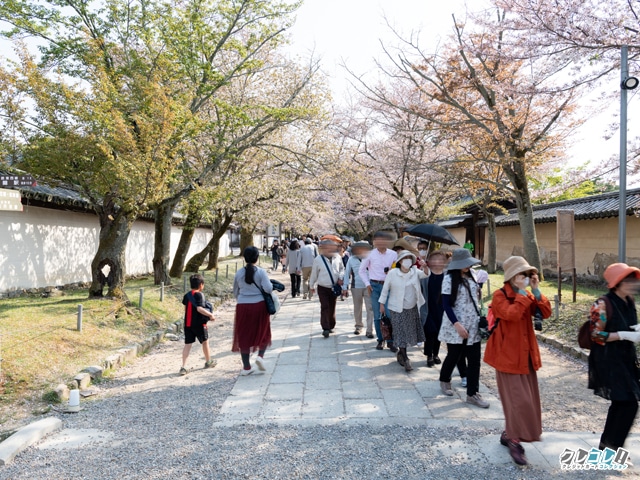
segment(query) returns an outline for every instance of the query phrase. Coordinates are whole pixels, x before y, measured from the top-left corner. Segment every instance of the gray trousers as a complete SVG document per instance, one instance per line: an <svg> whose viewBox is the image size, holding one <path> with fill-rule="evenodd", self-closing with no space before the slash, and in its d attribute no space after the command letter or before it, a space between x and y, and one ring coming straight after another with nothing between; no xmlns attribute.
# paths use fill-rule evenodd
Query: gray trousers
<svg viewBox="0 0 640 480"><path fill-rule="evenodd" d="M362 318L363 308L363 300L365 305L367 314L367 321L366 334L373 333L373 319L374 317L371 299L371 295L366 287L362 288L352 288L351 291L354 307L355 327L361 329L364 327Z"/></svg>
<svg viewBox="0 0 640 480"><path fill-rule="evenodd" d="M302 267L302 284L303 294L307 295L308 293L309 295L309 284L310 276L312 271L312 267Z"/></svg>

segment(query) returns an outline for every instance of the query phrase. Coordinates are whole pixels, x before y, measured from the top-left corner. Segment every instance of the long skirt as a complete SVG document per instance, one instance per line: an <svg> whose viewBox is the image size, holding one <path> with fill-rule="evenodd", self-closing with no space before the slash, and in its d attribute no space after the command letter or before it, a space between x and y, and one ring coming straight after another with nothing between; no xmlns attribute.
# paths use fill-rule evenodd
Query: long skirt
<svg viewBox="0 0 640 480"><path fill-rule="evenodd" d="M268 313L265 302L263 301L256 303L240 303L236 305L232 351L245 353L254 352L258 350L265 350L271 343L270 315Z"/></svg>
<svg viewBox="0 0 640 480"><path fill-rule="evenodd" d="M407 348L425 340L424 331L417 306L410 309L405 309L401 312L389 311L392 327L393 343L400 348Z"/></svg>
<svg viewBox="0 0 640 480"><path fill-rule="evenodd" d="M541 406L536 372L533 368L529 359L529 374L510 374L496 371L497 384L505 418L507 438L528 442L539 441L542 433L541 412Z"/></svg>

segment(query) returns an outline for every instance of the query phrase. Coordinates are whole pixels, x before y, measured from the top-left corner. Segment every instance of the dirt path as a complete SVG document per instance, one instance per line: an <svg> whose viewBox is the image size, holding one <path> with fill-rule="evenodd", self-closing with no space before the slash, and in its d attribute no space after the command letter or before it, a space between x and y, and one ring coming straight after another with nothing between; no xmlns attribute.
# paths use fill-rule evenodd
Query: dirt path
<svg viewBox="0 0 640 480"><path fill-rule="evenodd" d="M610 402L594 395L592 390L587 389L587 365L583 362L568 356L547 345L541 344L540 349L542 361L542 367L538 372L538 379L541 397L543 430L575 432L600 432L603 427ZM493 370L484 363L481 372L481 381L497 394L497 387ZM638 419L637 419L632 431L638 431Z"/></svg>

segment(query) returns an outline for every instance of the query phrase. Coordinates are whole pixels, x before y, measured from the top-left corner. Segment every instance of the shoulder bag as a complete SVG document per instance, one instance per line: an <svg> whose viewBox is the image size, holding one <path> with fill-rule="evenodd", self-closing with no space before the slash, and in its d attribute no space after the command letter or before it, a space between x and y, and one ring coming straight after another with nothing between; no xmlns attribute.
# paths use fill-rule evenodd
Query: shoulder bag
<svg viewBox="0 0 640 480"><path fill-rule="evenodd" d="M336 283L334 282L332 274L325 257L322 254L322 259L325 266L328 272L332 285L332 291L335 297L340 297L342 294L342 287Z"/></svg>

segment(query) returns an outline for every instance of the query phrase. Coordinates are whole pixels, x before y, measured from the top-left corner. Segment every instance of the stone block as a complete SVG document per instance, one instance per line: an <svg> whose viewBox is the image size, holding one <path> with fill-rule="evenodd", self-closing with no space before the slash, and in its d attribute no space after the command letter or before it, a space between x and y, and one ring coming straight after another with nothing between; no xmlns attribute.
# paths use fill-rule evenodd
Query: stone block
<svg viewBox="0 0 640 480"><path fill-rule="evenodd" d="M118 354L108 356L105 360L104 363L106 369L114 369L121 365L122 356Z"/></svg>
<svg viewBox="0 0 640 480"><path fill-rule="evenodd" d="M91 377L90 373L82 372L80 373L74 377L74 381L77 382L78 388L81 389L86 389L91 383Z"/></svg>
<svg viewBox="0 0 640 480"><path fill-rule="evenodd" d="M169 334L165 334L164 338L168 340L174 341L178 341L179 340L179 336L175 334L171 333L167 333Z"/></svg>
<svg viewBox="0 0 640 480"><path fill-rule="evenodd" d="M62 428L62 421L54 417L49 417L30 424L22 428L5 440L0 443L0 465L6 465L12 462L16 455L43 438L48 434L58 431Z"/></svg>
<svg viewBox="0 0 640 480"><path fill-rule="evenodd" d="M60 404L69 400L69 388L64 384L60 384L55 387L54 392L56 399Z"/></svg>
<svg viewBox="0 0 640 480"><path fill-rule="evenodd" d="M82 372L90 373L89 374L91 378L92 379L98 379L102 378L103 372L103 368L100 366L91 366L82 370Z"/></svg>
<svg viewBox="0 0 640 480"><path fill-rule="evenodd" d="M166 333L176 333L178 330L177 325L173 323L171 324L170 324L166 330Z"/></svg>

